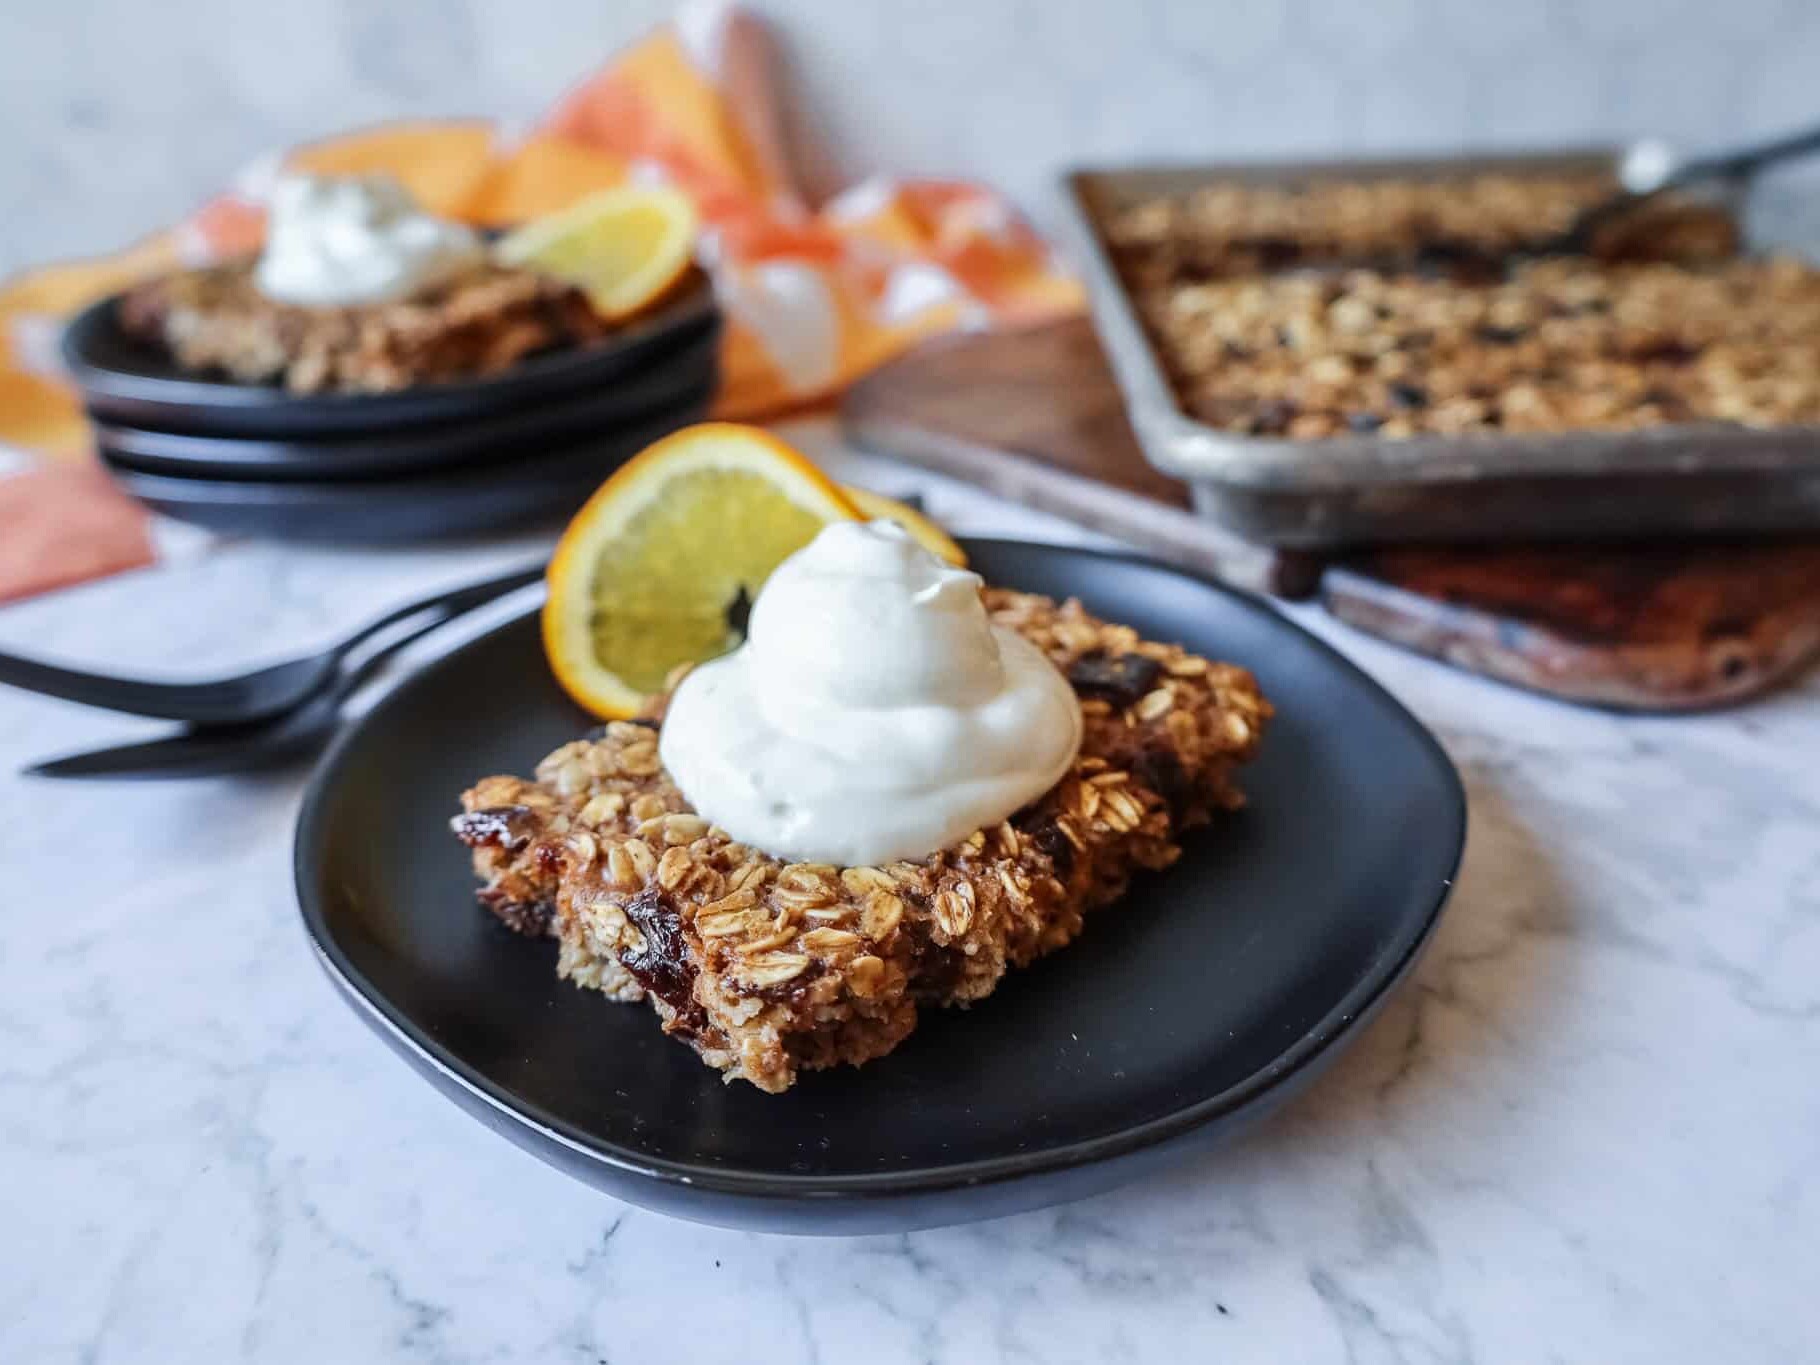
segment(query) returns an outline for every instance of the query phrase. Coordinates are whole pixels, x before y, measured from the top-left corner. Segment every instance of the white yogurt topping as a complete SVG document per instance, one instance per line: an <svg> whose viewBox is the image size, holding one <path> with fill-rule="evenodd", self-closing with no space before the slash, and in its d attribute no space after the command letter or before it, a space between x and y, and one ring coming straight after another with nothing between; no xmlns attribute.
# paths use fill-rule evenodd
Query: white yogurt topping
<svg viewBox="0 0 1820 1365"><path fill-rule="evenodd" d="M279 180L271 195L266 245L254 275L259 291L277 302L316 307L364 304L402 299L443 281L479 262L485 255L481 241L471 229L422 213L401 184L386 175L338 178L295 175Z"/></svg>
<svg viewBox="0 0 1820 1365"><path fill-rule="evenodd" d="M937 561L891 522L833 523L775 570L752 607L746 645L689 673L672 698L660 739L661 760L694 809L738 840L779 858L855 866L922 857L997 823L1056 784L1077 754L1083 722L1071 686L1040 651L1010 630L991 626L980 597L980 578Z"/></svg>

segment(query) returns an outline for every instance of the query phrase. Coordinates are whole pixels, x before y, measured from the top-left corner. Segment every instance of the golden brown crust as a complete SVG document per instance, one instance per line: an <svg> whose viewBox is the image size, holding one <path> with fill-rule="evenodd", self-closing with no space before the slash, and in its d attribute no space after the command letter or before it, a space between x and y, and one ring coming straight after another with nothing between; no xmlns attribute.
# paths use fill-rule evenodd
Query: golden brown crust
<svg viewBox="0 0 1820 1365"><path fill-rule="evenodd" d="M525 909L551 903L561 974L620 999L649 998L670 1033L691 1043L707 1063L773 1092L791 1085L799 1069L862 1062L890 1051L913 1028L919 1003L966 1003L989 994L1005 970L1066 944L1080 931L1084 913L1122 896L1134 870L1165 867L1179 855L1178 835L1242 801L1229 776L1254 753L1270 711L1249 674L1096 620L1075 604L989 589L986 600L995 620L1018 630L1054 658L1082 695L1085 740L1074 768L1055 789L1011 818L927 859L869 869L784 863L738 843L694 814L659 764L654 727L619 721L548 756L535 780L489 777L465 794L455 830L474 850L484 901L516 926L536 930L539 916Z"/></svg>
<svg viewBox="0 0 1820 1365"><path fill-rule="evenodd" d="M223 373L244 383L276 382L295 392L385 392L423 383L492 374L536 352L597 340L610 330L578 289L532 271L487 264L409 300L349 307L309 308L273 302L257 290L250 261L166 275L130 290L119 305L123 329L164 349L187 370Z"/></svg>
<svg viewBox="0 0 1820 1365"><path fill-rule="evenodd" d="M1108 238L1126 274L1142 286L1232 277L1339 263L1416 265L1435 273L1457 274L1572 228L1578 214L1615 192L1616 182L1607 174L1525 175L1486 173L1453 180L1327 180L1280 186L1218 181L1185 194L1153 197L1127 206L1108 225ZM1599 258L1701 261L1730 258L1737 252L1737 228L1728 215L1688 199L1665 196L1600 230L1592 247Z"/></svg>

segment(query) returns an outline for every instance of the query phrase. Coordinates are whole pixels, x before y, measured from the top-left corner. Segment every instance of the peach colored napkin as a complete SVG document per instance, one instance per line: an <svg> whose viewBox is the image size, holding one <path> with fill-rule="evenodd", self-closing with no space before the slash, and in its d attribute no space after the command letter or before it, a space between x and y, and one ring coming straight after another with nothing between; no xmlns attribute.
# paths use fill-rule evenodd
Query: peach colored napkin
<svg viewBox="0 0 1820 1365"><path fill-rule="evenodd" d="M564 96L532 133L513 139L481 120L396 124L349 134L266 160L186 221L116 256L36 270L0 284L0 463L25 464L26 473L0 477L0 600L154 561L147 515L97 475L79 406L54 366L59 321L89 302L157 271L256 250L263 232L263 193L281 169L393 172L434 212L480 225L513 224L559 209L585 194L630 179L668 181L693 196L706 224L700 252L728 314L719 415L753 419L824 400L908 344L938 331L1045 317L1079 308L1080 289L1005 200L980 187L949 181L867 180L818 207L807 205L784 156L766 32L756 18L732 4L694 3Z"/></svg>

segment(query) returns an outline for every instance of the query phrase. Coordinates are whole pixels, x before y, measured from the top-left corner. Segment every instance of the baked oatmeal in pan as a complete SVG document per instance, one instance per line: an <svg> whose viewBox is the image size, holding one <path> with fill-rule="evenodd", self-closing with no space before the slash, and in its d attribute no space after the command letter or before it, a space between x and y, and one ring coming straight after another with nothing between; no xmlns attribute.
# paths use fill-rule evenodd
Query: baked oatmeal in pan
<svg viewBox="0 0 1820 1365"><path fill-rule="evenodd" d="M472 849L483 904L514 930L558 939L560 975L620 1001L648 1000L668 1034L692 1046L706 1064L770 1092L782 1091L804 1071L880 1058L910 1034L923 1007L967 1004L989 995L1005 971L1068 944L1082 931L1084 915L1123 897L1134 873L1173 863L1188 832L1243 804L1234 771L1256 753L1272 710L1249 673L1097 619L1076 603L988 588L982 597L992 622L1036 646L1070 684L1082 719L1079 748L1059 782L1029 804L927 857L862 866L787 861L737 842L694 812L659 758L665 699L642 720L613 722L546 757L532 778L489 776L464 793L454 832Z"/></svg>
<svg viewBox="0 0 1820 1365"><path fill-rule="evenodd" d="M1820 271L1792 257L1743 258L1736 223L1717 207L1670 197L1619 220L1597 235L1586 256L1526 255L1523 249L1561 232L1613 187L1609 177L1489 174L1442 182L1386 180L1266 187L1223 184L1130 206L1109 225L1108 239L1186 412L1234 434L1302 437L1625 430L1704 421L1763 427L1820 423Z"/></svg>

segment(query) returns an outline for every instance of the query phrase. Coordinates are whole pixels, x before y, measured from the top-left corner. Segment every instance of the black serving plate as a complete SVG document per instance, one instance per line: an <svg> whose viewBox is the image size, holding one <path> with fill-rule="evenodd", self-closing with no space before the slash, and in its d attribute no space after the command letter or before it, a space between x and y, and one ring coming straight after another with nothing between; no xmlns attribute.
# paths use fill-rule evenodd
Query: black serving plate
<svg viewBox="0 0 1820 1365"><path fill-rule="evenodd" d="M289 440L155 431L99 420L94 423L95 436L116 468L143 474L226 480L316 481L401 476L513 459L518 452L568 445L678 409L704 411L712 397L718 376L718 337L709 331L655 365L574 395L563 395L485 416L354 435Z"/></svg>
<svg viewBox="0 0 1820 1365"><path fill-rule="evenodd" d="M91 415L98 420L145 429L213 435L288 439L371 433L424 423L459 421L516 410L562 395L596 391L630 374L659 364L671 353L719 329L720 314L707 279L698 273L673 299L598 343L536 355L487 378L426 384L387 394L295 395L277 386L201 376L178 367L164 352L126 335L117 324L118 295L94 304L68 323L62 342L63 357Z"/></svg>
<svg viewBox="0 0 1820 1365"><path fill-rule="evenodd" d="M834 1233L901 1230L996 1216L1095 1194L1216 1142L1305 1083L1370 1014L1411 963L1437 921L1462 849L1466 815L1459 778L1432 737L1392 698L1333 651L1255 600L1142 559L986 540L965 547L989 582L1083 599L1093 610L1254 670L1280 711L1260 757L1244 776L1250 807L1199 836L1175 868L1139 881L1121 904L1096 913L1079 943L1006 979L994 996L967 1011L931 1011L897 1052L862 1068L811 1074L781 1097L722 1080L661 1032L648 1008L619 1005L556 980L553 944L513 938L475 905L468 857L446 830L460 790L485 773L521 772L590 724L551 681L530 614L462 646L405 682L341 737L315 774L300 817L294 867L305 924L331 980L409 1064L475 1117L545 1160L622 1199L700 1221L780 1231Z"/></svg>
<svg viewBox="0 0 1820 1365"><path fill-rule="evenodd" d="M143 473L113 451L104 438L97 443L101 459L121 489L160 513L226 534L293 540L380 543L421 542L571 515L608 474L652 441L706 416L712 391L702 388L693 400L596 436L554 448L508 446L489 461L451 471L407 477L301 481L208 478Z"/></svg>

